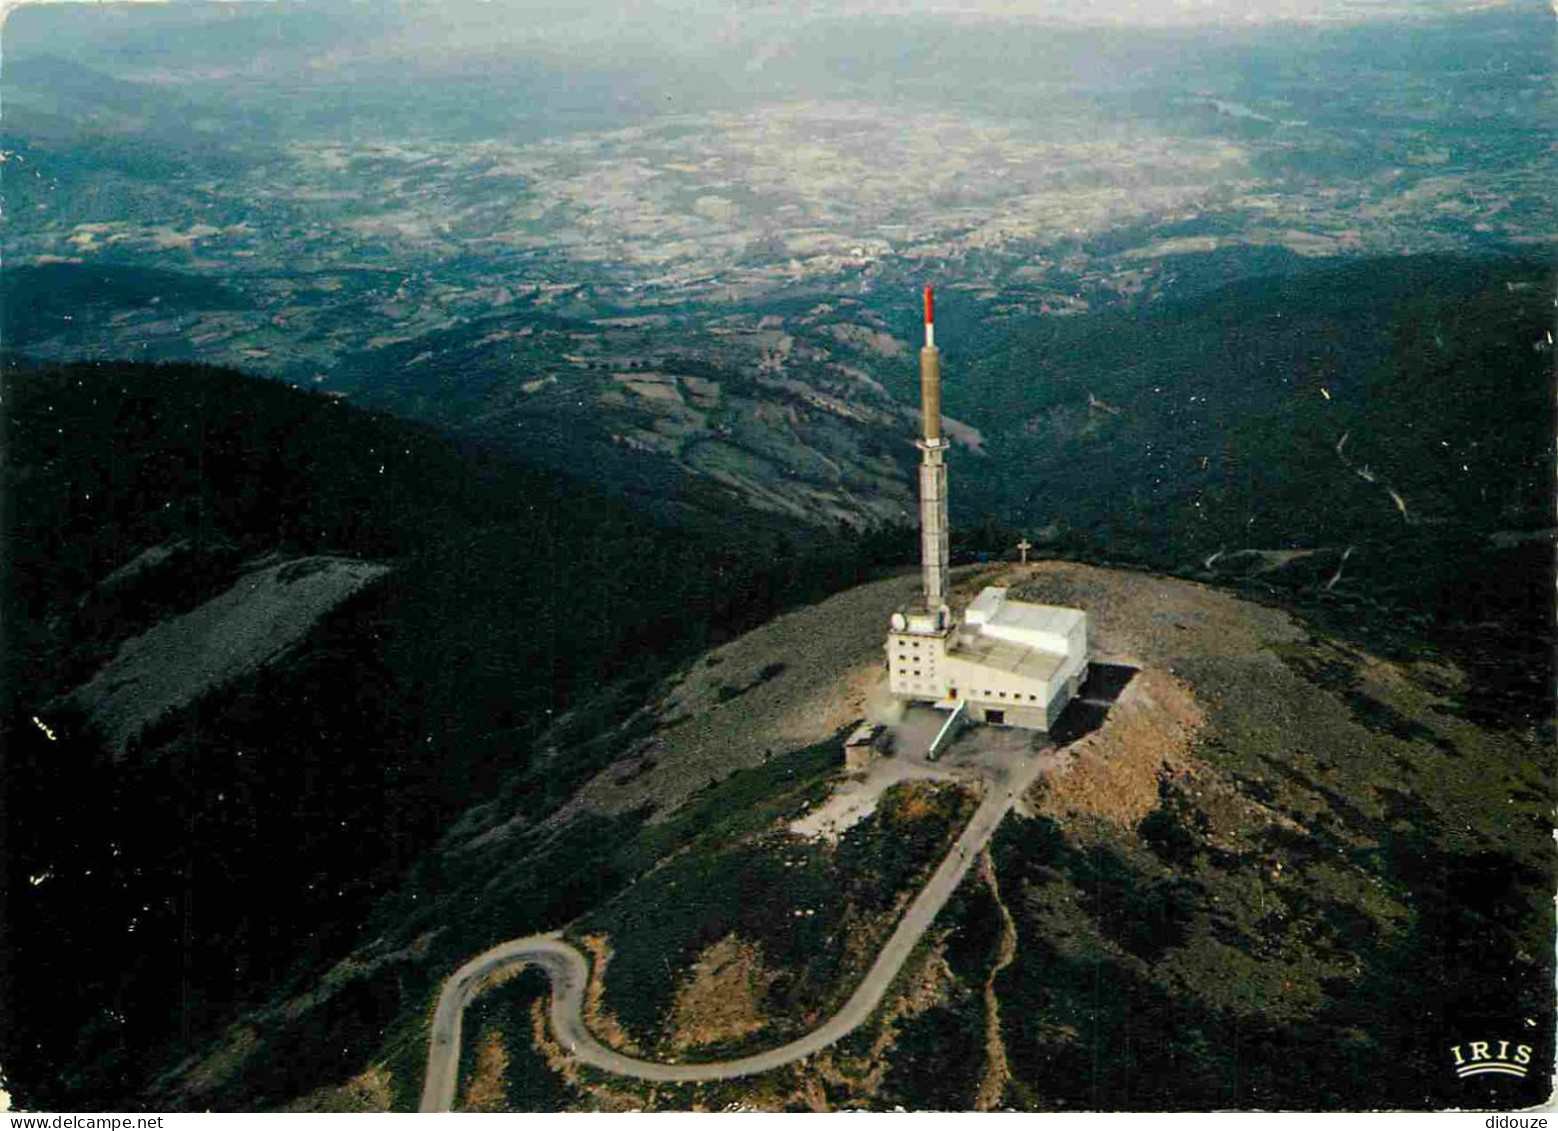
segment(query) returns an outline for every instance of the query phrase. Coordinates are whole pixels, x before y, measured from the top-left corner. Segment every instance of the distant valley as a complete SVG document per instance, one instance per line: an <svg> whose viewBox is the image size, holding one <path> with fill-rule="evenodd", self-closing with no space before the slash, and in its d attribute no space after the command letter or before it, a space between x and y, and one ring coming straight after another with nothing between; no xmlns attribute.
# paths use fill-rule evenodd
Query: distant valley
<svg viewBox="0 0 1558 1131"><path fill-rule="evenodd" d="M912 21L892 28L859 14L793 28L780 51L760 37L714 48L690 39L658 65L636 54L571 73L559 94L559 66L488 57L473 76L395 55L406 46L393 22L361 42L346 10L300 18L255 71L242 24L195 23L197 64L172 68L114 16L61 26L49 12L19 12L5 70L5 349L41 360L178 360L230 366L514 445L531 458L660 506L688 474L745 505L826 525L900 521L909 501L901 432L917 334L911 290L928 281L943 287L950 411L982 429L1028 379L991 357L1059 319L1150 314L1245 278L1293 278L1342 263L1413 256L1540 259L1556 218L1546 188L1554 170L1539 127L1550 101L1540 11L1516 8L1388 26L1262 29L1248 41L1155 28L1108 38L1070 29L1019 49L988 25ZM965 513L1043 529L1057 517L993 499ZM962 52L985 59L977 88L952 80ZM898 39L900 51L837 50L840 34L861 45ZM341 45L328 66L309 55L310 36ZM116 53L93 46L108 33L129 37ZM955 437L978 453L978 433Z"/></svg>

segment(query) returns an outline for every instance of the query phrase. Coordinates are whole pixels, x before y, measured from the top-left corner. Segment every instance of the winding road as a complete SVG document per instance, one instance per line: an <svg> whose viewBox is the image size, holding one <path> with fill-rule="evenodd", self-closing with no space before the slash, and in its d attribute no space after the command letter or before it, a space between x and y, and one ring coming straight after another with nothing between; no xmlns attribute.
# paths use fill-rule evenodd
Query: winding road
<svg viewBox="0 0 1558 1131"><path fill-rule="evenodd" d="M433 1017L426 1074L420 1107L422 1112L449 1112L455 1099L460 1058L461 1024L465 1007L489 975L503 968L534 965L546 972L551 984L550 1017L556 1041L580 1061L611 1073L652 1081L685 1082L726 1079L764 1072L798 1061L830 1046L864 1023L872 1014L914 948L1008 812L1042 770L1046 759L1034 756L985 778L985 797L924 888L917 894L856 991L832 1017L809 1033L775 1049L733 1060L686 1064L653 1062L630 1057L602 1045L584 1026L583 1008L589 973L586 957L555 933L521 938L501 944L470 960L445 981Z"/></svg>

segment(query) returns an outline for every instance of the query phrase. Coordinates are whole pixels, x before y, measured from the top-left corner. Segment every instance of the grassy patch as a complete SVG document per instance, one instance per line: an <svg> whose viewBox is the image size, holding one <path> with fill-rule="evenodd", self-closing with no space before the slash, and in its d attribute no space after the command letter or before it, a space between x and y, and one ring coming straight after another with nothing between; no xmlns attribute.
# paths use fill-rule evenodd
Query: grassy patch
<svg viewBox="0 0 1558 1131"><path fill-rule="evenodd" d="M1537 807L1551 802L1551 778L1535 740L1477 727L1444 706L1457 687L1436 665L1390 665L1333 640L1318 638L1270 656L1233 659L1187 658L1180 670L1209 710L1195 774L1162 782L1159 807L1135 828L1030 821L999 831L997 865L1020 938L1017 959L997 979L1016 1102L1032 1108L1512 1108L1540 1099L1540 1083L1457 1081L1444 1060L1460 1033L1518 1026L1533 1047L1552 1039L1551 956L1550 851Z"/></svg>
<svg viewBox="0 0 1558 1131"><path fill-rule="evenodd" d="M769 1021L763 1030L728 1047L708 1046L695 1054L700 1061L772 1045L813 1028L847 996L890 927L898 900L920 883L966 820L971 802L959 789L912 782L886 793L875 815L849 831L836 847L802 840L775 826L814 803L839 765L839 744L834 741L738 774L701 794L665 825L646 827L622 853L639 859L664 858L664 863L575 926L577 933L605 933L615 950L605 981L604 1005L649 1048L665 1038L671 1002L701 951L731 934L758 947L765 968L779 973L765 991L762 1008Z"/></svg>
<svg viewBox="0 0 1558 1131"><path fill-rule="evenodd" d="M480 995L466 1010L460 1079L466 1087L472 1077L478 1044L489 1032L499 1036L507 1061L502 1074L504 1111L564 1111L579 1100L579 1092L557 1073L534 1046L531 1013L534 1003L549 1001L549 985L542 972L529 967L505 983Z"/></svg>
<svg viewBox="0 0 1558 1131"><path fill-rule="evenodd" d="M977 1092L985 1061L983 1004L979 992L959 986L950 1002L933 1006L899 1023L883 1088L876 1107L900 1106L910 1111L968 1111Z"/></svg>

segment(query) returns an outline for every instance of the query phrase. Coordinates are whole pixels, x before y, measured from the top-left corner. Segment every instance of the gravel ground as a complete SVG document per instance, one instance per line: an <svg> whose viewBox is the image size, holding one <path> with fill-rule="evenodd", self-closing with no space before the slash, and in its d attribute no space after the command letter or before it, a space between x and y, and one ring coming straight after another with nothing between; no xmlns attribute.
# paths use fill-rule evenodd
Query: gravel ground
<svg viewBox="0 0 1558 1131"><path fill-rule="evenodd" d="M619 813L650 802L662 817L695 791L737 769L761 763L767 756L821 741L869 714L884 671L883 647L889 615L919 591L918 571L852 589L781 617L713 651L684 670L682 682L656 708L661 724L657 734L631 758L648 768L624 781L621 762L595 777L564 810L570 816L582 810ZM1089 613L1093 659L1171 672L1179 656L1241 656L1255 653L1275 642L1303 639L1303 629L1284 614L1196 583L1064 562L964 567L954 571L955 605L963 604L987 584L1012 586L1014 598L1081 607ZM774 665L784 665L778 675L760 682L760 673Z"/></svg>
<svg viewBox="0 0 1558 1131"><path fill-rule="evenodd" d="M860 586L785 615L713 651L686 668L682 682L655 708L662 724L647 748L634 757L652 759L655 765L627 783L615 780L621 771L614 766L587 783L567 809L619 813L650 802L661 816L702 787L740 768L759 764L770 756L822 741L866 713L867 695L883 671L885 634L891 612L913 595L919 585L918 573ZM759 682L760 673L777 663L785 666L777 675Z"/></svg>
<svg viewBox="0 0 1558 1131"><path fill-rule="evenodd" d="M231 589L188 613L165 621L123 645L116 656L91 681L71 693L68 700L86 712L105 737L115 757L123 757L130 742L161 715L192 702L202 694L274 660L303 637L320 617L358 590L388 572L389 567L348 559L314 557L273 564L246 574Z"/></svg>

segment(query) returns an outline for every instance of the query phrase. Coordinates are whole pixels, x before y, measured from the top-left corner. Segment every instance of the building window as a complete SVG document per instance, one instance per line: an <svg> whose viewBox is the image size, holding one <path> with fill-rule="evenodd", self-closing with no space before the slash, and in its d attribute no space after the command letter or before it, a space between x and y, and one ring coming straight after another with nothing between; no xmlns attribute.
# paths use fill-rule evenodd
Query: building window
<svg viewBox="0 0 1558 1131"><path fill-rule="evenodd" d="M1005 721L1004 714L1004 710L987 710L985 713L985 721L993 725L1004 725Z"/></svg>

